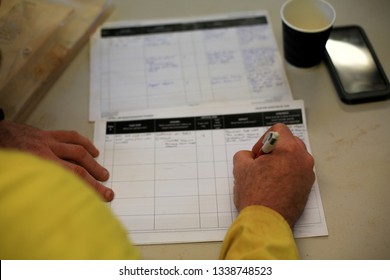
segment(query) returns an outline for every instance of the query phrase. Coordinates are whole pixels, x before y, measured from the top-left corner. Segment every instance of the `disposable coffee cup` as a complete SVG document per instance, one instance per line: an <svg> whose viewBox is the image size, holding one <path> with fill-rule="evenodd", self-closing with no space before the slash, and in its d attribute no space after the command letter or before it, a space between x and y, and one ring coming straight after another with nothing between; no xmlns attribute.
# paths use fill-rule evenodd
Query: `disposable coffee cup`
<svg viewBox="0 0 390 280"><path fill-rule="evenodd" d="M324 56L325 50L325 46L336 18L336 13L334 9L328 2L321 0L289 0L282 5L281 12L283 35L283 46L285 59L292 65L298 67L307 68L312 67L320 63Z"/></svg>

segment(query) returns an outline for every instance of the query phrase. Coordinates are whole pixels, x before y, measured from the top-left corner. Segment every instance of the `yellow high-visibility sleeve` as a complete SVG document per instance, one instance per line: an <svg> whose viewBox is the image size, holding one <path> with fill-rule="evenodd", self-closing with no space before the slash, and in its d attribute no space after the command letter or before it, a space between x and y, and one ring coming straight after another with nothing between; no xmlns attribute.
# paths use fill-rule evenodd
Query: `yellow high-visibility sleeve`
<svg viewBox="0 0 390 280"><path fill-rule="evenodd" d="M272 259L299 259L298 252L290 226L279 213L269 208L262 206L250 206L243 209L228 231L224 239L220 255L221 259Z"/></svg>
<svg viewBox="0 0 390 280"><path fill-rule="evenodd" d="M135 259L139 258L139 252L129 241L127 233L119 221L115 218L106 204L99 197L94 190L71 172L56 164L28 154L14 151L0 150L0 259Z"/></svg>

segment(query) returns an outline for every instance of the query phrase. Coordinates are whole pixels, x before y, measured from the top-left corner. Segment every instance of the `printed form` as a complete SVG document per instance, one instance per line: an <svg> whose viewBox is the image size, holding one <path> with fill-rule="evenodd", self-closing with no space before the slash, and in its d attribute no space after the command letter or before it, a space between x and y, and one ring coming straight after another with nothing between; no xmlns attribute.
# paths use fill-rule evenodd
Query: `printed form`
<svg viewBox="0 0 390 280"><path fill-rule="evenodd" d="M232 161L234 153L240 150L250 150L264 132L274 123L283 122L310 147L306 129L303 101L292 101L292 96L267 13L263 11L192 18L111 23L100 28L91 39L91 71L90 120L95 121L95 144L101 152L98 159L110 172L111 176L106 185L113 189L117 195L109 205L127 229L134 244L140 244L221 241L237 214L233 201ZM315 182L303 215L295 227L294 237L306 237L328 235L318 186Z"/></svg>
<svg viewBox="0 0 390 280"><path fill-rule="evenodd" d="M250 150L260 137L269 127L278 122L286 123L294 134L302 139L310 150L305 118L303 101L295 101L280 103L256 103L252 101L236 101L188 107L149 109L139 111L127 119L106 121L96 121L95 126L95 144L101 152L98 159L109 171L111 176L106 185L114 190L116 194L115 199L109 204L112 210L127 228L131 238L135 244L146 244L188 242L219 241L223 240L227 230L237 215L233 200L233 192L232 161L234 153L240 150ZM315 181L306 207L294 230L295 237L305 237L327 235L327 229L318 185Z"/></svg>
<svg viewBox="0 0 390 280"><path fill-rule="evenodd" d="M258 12L154 21L122 22L105 25L96 32L91 40L90 120L106 119L130 114L133 110L201 104L216 101L255 99L264 102L291 101L292 97L291 93L269 19L265 11Z"/></svg>

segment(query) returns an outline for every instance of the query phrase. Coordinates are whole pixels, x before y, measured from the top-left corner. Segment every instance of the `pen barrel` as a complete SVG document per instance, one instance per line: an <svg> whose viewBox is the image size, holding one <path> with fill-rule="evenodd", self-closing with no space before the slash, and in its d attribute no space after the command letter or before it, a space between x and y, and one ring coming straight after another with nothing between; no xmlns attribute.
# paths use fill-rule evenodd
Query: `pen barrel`
<svg viewBox="0 0 390 280"><path fill-rule="evenodd" d="M267 143L265 144L264 144L260 151L264 153L270 153L273 149L274 145Z"/></svg>

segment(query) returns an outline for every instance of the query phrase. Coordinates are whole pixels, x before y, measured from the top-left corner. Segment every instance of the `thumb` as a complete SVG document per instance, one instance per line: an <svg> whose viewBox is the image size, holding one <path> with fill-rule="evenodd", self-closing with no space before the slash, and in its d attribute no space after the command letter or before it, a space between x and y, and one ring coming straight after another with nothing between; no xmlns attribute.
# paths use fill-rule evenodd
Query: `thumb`
<svg viewBox="0 0 390 280"><path fill-rule="evenodd" d="M242 150L235 153L233 159L233 163L234 165L237 164L239 165L247 163L253 161L255 158L254 152L246 150Z"/></svg>

